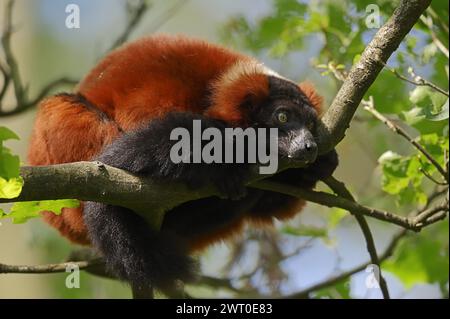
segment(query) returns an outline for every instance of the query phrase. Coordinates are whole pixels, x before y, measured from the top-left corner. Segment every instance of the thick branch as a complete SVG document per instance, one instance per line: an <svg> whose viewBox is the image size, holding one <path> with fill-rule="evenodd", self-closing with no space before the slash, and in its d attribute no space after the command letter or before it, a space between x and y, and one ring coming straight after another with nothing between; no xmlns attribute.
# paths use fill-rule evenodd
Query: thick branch
<svg viewBox="0 0 450 319"><path fill-rule="evenodd" d="M391 17L386 24L381 27L362 54L360 60L353 66L330 107L324 115L322 119L322 124L320 128L320 152L325 153L329 151L342 140L356 110L367 90L374 81L388 59L398 47L403 39L411 29L422 14L432 1L430 0L403 0L396 9Z"/></svg>
<svg viewBox="0 0 450 319"><path fill-rule="evenodd" d="M29 167L21 167L21 175L24 180L24 187L19 197L12 199L0 199L0 203L11 202L75 198L81 200L102 202L129 208L140 214L153 225L158 223L158 218L162 218L165 211L187 201L208 197L221 194L214 187L208 186L194 190L181 183L176 183L137 176L125 171L96 162L79 162L49 166ZM440 219L445 218L448 210L448 205L431 216L427 215L425 220L412 219L361 205L348 199L327 193L304 189L264 179L265 175L259 175L255 172L248 181L248 186L256 188L283 193L309 201L330 207L338 207L352 212L356 214L364 215L401 226L410 230L419 231L424 225L428 223L430 218L439 214Z"/></svg>

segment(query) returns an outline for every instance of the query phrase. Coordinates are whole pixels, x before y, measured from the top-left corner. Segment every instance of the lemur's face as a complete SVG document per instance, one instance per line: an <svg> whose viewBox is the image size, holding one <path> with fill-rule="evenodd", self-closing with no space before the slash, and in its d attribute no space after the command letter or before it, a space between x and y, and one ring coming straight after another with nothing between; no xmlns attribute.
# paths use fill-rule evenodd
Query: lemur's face
<svg viewBox="0 0 450 319"><path fill-rule="evenodd" d="M278 128L278 151L281 156L293 161L301 161L307 163L315 162L318 152L318 148L314 137L318 118L318 114L309 101L296 84L289 81L274 77L269 77L270 97L257 111L253 120L261 127L273 127Z"/></svg>

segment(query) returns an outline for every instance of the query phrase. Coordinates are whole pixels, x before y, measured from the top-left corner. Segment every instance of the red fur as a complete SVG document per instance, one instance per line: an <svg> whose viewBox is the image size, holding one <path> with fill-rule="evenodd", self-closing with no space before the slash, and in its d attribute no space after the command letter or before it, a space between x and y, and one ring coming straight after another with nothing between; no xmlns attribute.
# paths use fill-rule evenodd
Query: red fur
<svg viewBox="0 0 450 319"><path fill-rule="evenodd" d="M98 154L105 145L111 143L119 134L116 126L112 123L99 121L97 115L75 101L69 96L61 95L49 98L41 102L32 135L28 158L30 165L46 165L87 160ZM49 212L43 212L44 219L72 241L81 244L88 244L87 231L82 219L82 208L65 208L60 216Z"/></svg>
<svg viewBox="0 0 450 319"><path fill-rule="evenodd" d="M34 165L43 165L88 160L100 153L104 146L112 142L120 133L118 126L126 132L152 119L173 111L191 111L201 113L205 111L209 98L214 102L207 112L208 116L224 120L233 125L245 125L245 112L243 107L257 103L269 95L268 80L266 75L256 71L244 74L228 85L223 86L221 80L226 71L238 62L256 63L253 59L227 49L201 41L169 36L155 36L133 42L109 54L94 68L78 86L78 90L90 103L109 116L113 121L103 121L97 114L69 95L61 95L48 98L40 103L29 152L29 164ZM58 216L44 211L44 219L72 241L81 244L89 244L85 226L82 219L82 207L75 209L66 209ZM242 227L242 220L233 225L216 233L213 237L192 239L191 248L203 247L213 241L226 238ZM319 109L320 99L311 87L300 84L301 88L315 106ZM296 202L287 211L278 213L280 218L288 218L298 211L298 205L304 202Z"/></svg>
<svg viewBox="0 0 450 319"><path fill-rule="evenodd" d="M213 243L219 242L230 238L239 234L242 230L244 226L244 218L235 221L226 227L224 227L213 234L194 237L189 239L189 249L192 251L200 251L206 248Z"/></svg>
<svg viewBox="0 0 450 319"><path fill-rule="evenodd" d="M323 101L323 97L317 94L313 84L309 82L303 82L299 84L299 87L307 97L310 101L313 106L316 110L318 114L321 114L322 107Z"/></svg>
<svg viewBox="0 0 450 319"><path fill-rule="evenodd" d="M210 83L239 60L248 58L230 50L201 41L187 39L180 37L158 36L142 39L125 46L109 55L80 83L79 90L88 100L115 119L120 126L126 130L132 129L141 123L175 110L201 112L205 109L207 91L210 87Z"/></svg>
<svg viewBox="0 0 450 319"><path fill-rule="evenodd" d="M248 124L246 116L246 107L250 107L263 101L263 99L269 96L269 92L268 79L266 75L257 73L253 74L246 74L242 76L227 87L220 87L220 82L219 80L215 87L215 92L213 96L213 105L205 114L213 118L225 120L232 125L239 126ZM246 103L250 105L240 105L243 103Z"/></svg>

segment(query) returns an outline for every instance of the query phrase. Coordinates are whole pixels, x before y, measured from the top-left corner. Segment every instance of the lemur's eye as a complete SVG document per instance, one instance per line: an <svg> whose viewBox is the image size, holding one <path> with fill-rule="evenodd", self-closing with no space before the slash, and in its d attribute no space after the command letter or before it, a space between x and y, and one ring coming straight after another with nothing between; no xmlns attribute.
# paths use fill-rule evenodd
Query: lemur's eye
<svg viewBox="0 0 450 319"><path fill-rule="evenodd" d="M277 114L277 118L280 123L284 123L288 122L288 116L286 112L280 112Z"/></svg>

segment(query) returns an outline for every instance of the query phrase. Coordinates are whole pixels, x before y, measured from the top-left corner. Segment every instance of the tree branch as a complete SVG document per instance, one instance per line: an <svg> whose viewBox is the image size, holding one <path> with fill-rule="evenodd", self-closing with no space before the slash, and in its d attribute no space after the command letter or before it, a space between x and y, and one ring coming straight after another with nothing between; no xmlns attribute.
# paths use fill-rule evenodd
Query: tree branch
<svg viewBox="0 0 450 319"><path fill-rule="evenodd" d="M303 299L308 298L309 294L316 291L335 285L340 282L361 271L365 270L372 262L367 262L362 264L340 274L332 277L328 279L317 284L307 288L301 291L296 292L290 295L285 297L289 299ZM379 262L381 263L390 257L393 253L398 244L403 237L407 234L407 230L403 230L398 233L394 235L390 243L383 253L378 257Z"/></svg>
<svg viewBox="0 0 450 319"><path fill-rule="evenodd" d="M363 52L359 61L353 66L327 112L323 115L322 123L319 127L319 145L320 153L325 153L329 151L343 139L346 131L349 126L353 116L364 95L379 73L390 56L398 47L403 39L432 1L430 0L402 0L386 24L381 27Z"/></svg>
<svg viewBox="0 0 450 319"><path fill-rule="evenodd" d="M35 106L41 100L59 86L68 85L72 86L77 84L79 80L66 77L56 79L48 83L38 92L34 98L28 98L26 88L21 80L17 61L13 54L11 46L11 39L13 31L12 20L12 16L14 1L8 0L5 9L2 37L2 44L7 67L0 62L0 72L3 78L3 85L0 90L0 117L5 117L15 115L23 112ZM112 46L108 51L113 49L125 42L141 20L148 8L145 0L141 0L134 6L128 3L130 15L129 20L124 30L114 42ZM11 83L14 90L16 103L14 106L4 110L2 103L7 90ZM161 24L165 21L161 20Z"/></svg>
<svg viewBox="0 0 450 319"><path fill-rule="evenodd" d="M449 174L437 161L428 151L407 133L404 129L397 125L375 109L373 99L374 98L370 97L369 101L364 103L364 108L382 122L390 129L397 134L401 136L407 140L411 144L421 153L426 157L429 162L433 165L444 178L448 185L449 182Z"/></svg>
<svg viewBox="0 0 450 319"><path fill-rule="evenodd" d="M13 31L12 28L12 13L14 4L14 0L9 0L5 7L4 21L3 26L3 31L1 41L6 61L9 68L8 76L11 80L13 84L15 96L18 104L23 104L26 98L26 91L21 80L17 62L12 52L11 43L11 39Z"/></svg>
<svg viewBox="0 0 450 319"><path fill-rule="evenodd" d="M0 199L0 203L12 202L75 198L80 200L101 202L126 207L141 215L152 225L159 225L166 211L187 201L213 196L220 196L219 192L211 185L194 190L183 184L137 176L125 171L97 162L77 162L49 166L21 167L21 175L24 180L23 189L19 197L12 199ZM323 192L304 189L266 179L267 175L259 175L255 170L251 175L248 181L248 186L260 189L278 192L330 207L338 207L356 214L367 216L398 225L407 229L418 231L423 227L425 220L419 220L397 215L365 206L342 197ZM448 211L448 205L433 215ZM440 218L445 218L447 214L443 214ZM288 166L282 165L281 170Z"/></svg>
<svg viewBox="0 0 450 319"><path fill-rule="evenodd" d="M148 8L148 6L145 0L139 0L138 4L133 5L127 2L127 8L130 16L129 17L126 26L123 31L113 43L108 52L118 47L126 42L133 30L134 30L141 20Z"/></svg>
<svg viewBox="0 0 450 319"><path fill-rule="evenodd" d="M9 0L6 5L4 18L3 29L1 40L7 67L0 63L0 71L3 77L3 85L0 91L0 116L11 116L22 112L34 106L35 105L56 87L63 85L74 85L79 81L65 77L63 78L57 79L45 85L36 95L36 97L29 99L27 95L27 89L24 85L21 79L18 64L12 51L11 42L13 31L12 20L12 16L14 4L14 0ZM16 104L14 107L4 111L2 103L10 83L13 87Z"/></svg>
<svg viewBox="0 0 450 319"><path fill-rule="evenodd" d="M372 264L376 265L379 270L379 283L384 299L390 299L389 291L387 285L386 281L382 275L380 262L378 256L374 239L369 226L363 215L356 214L350 211L357 221L361 229L363 234L366 241L366 245L371 259ZM352 201L355 202L355 198L354 197L347 188L344 183L341 182L332 177L327 178L324 181L331 190L332 189L335 194Z"/></svg>
<svg viewBox="0 0 450 319"><path fill-rule="evenodd" d="M412 68L408 70L413 79L409 79L409 78L403 75L394 68L389 67L385 65L386 69L393 73L396 77L400 79L416 86L427 86L444 95L448 97L449 97L449 92L446 91L430 81L427 80L418 75L417 76Z"/></svg>
<svg viewBox="0 0 450 319"><path fill-rule="evenodd" d="M0 274L5 273L37 274L48 273L58 273L65 272L70 267L76 266L80 269L89 269L90 267L97 266L103 262L100 260L84 260L86 261L68 262L55 264L37 265L12 265L0 264Z"/></svg>

